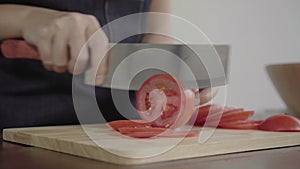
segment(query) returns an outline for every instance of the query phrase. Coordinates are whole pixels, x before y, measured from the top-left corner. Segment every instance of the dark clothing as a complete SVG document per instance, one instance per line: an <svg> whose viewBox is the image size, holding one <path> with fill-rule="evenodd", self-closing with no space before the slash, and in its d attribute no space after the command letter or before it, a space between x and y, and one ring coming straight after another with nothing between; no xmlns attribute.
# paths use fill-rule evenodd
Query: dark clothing
<svg viewBox="0 0 300 169"><path fill-rule="evenodd" d="M74 124L78 123L72 100L72 77L69 73L62 74L46 71L40 61L22 60L9 60L4 58L0 52L0 131L4 128L11 127L36 126L43 125ZM151 0L40 0L36 1L28 0L0 0L0 4L19 4L42 7L65 11L77 12L94 15L102 26L109 22L120 17L135 13L148 11L150 6ZM122 115L118 114L112 101L110 89L96 87L97 101L102 103L99 106L102 113L108 121L119 119L123 119ZM136 36L121 41L129 43L140 42L142 36ZM113 31L105 31L111 42L115 41L111 38L114 33L114 28ZM82 81L77 84L82 89L83 95L87 87ZM132 91L130 94L134 100L134 94ZM118 91L121 92L128 92L126 91Z"/></svg>

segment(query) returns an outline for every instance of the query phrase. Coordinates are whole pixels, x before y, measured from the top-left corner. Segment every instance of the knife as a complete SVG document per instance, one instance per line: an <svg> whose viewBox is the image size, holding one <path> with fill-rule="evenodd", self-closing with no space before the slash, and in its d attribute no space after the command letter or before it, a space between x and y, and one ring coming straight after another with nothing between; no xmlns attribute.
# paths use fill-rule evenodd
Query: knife
<svg viewBox="0 0 300 169"><path fill-rule="evenodd" d="M165 73L169 73L178 78L186 88L194 89L195 88L205 88L226 85L227 83L229 52L229 45L212 45L194 44L190 45L176 44L157 44L135 43L119 43L117 44L110 44L109 53L110 51L108 70L105 80L101 87L125 90L138 90L144 81L154 74ZM40 56L34 47L23 40L4 40L1 45L1 51L5 58L10 59L25 59L40 60ZM88 70L85 73L85 84L94 85L93 79L90 75Z"/></svg>

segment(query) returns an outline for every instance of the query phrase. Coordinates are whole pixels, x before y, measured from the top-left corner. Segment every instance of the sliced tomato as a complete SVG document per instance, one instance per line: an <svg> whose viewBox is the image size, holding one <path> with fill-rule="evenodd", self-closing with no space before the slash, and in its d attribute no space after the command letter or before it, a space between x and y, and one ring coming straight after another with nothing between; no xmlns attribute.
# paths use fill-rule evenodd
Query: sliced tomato
<svg viewBox="0 0 300 169"><path fill-rule="evenodd" d="M260 124L258 128L261 130L271 131L282 132L300 132L300 120L295 117L288 115L275 115L268 118Z"/></svg>
<svg viewBox="0 0 300 169"><path fill-rule="evenodd" d="M150 138L158 136L160 133L154 132L132 132L130 133L126 133L122 134L124 135L135 138Z"/></svg>
<svg viewBox="0 0 300 169"><path fill-rule="evenodd" d="M121 134L124 134L138 132L146 132L161 133L166 132L164 131L169 130L165 128L153 127L122 127L118 129Z"/></svg>
<svg viewBox="0 0 300 169"><path fill-rule="evenodd" d="M231 129L257 129L258 127L263 121L259 120L252 120L250 121L240 121L228 123L220 123L219 126L220 128Z"/></svg>
<svg viewBox="0 0 300 169"><path fill-rule="evenodd" d="M129 127L133 128L134 127L142 127L146 128L147 127L151 127L152 123L150 122L148 122L144 120L115 120L117 121L112 121L107 123L108 125L114 129L114 130L119 131L119 128L125 127Z"/></svg>
<svg viewBox="0 0 300 169"><path fill-rule="evenodd" d="M254 115L254 111L245 111L242 109L237 109L236 111L226 112L223 113L220 123L229 122L241 121L245 121L247 120Z"/></svg>
<svg viewBox="0 0 300 169"><path fill-rule="evenodd" d="M199 132L197 131L191 130L193 131L172 131L161 133L162 132L148 131L137 131L135 132L123 133L124 135L135 138L173 138L194 137L198 136Z"/></svg>
<svg viewBox="0 0 300 169"><path fill-rule="evenodd" d="M198 115L195 124L199 126L204 126L204 124L207 126L213 125L214 126L220 123L226 122L227 123L231 122L244 121L248 120L250 117L254 115L254 111L246 111L242 108L235 108L226 106L223 108L222 106L213 104L214 105L207 105L203 107L199 108Z"/></svg>
<svg viewBox="0 0 300 169"><path fill-rule="evenodd" d="M213 113L208 116L205 120L206 120L204 124L204 121L203 124L207 125L205 126L210 126L210 124L215 124L215 125L224 121L227 122L231 122L242 121L248 119L247 117L246 119L240 114L242 114L244 109L240 109L228 108L229 107L225 108L224 107L224 112L222 112L223 109L220 109L219 112ZM248 115L247 116L248 118Z"/></svg>
<svg viewBox="0 0 300 169"><path fill-rule="evenodd" d="M210 117L214 115L214 114L218 114L222 113L223 109L223 107L215 104L210 104L199 108L198 110L197 117L195 121L196 126L197 125L201 125L200 126L204 124L207 119L207 118L210 113Z"/></svg>
<svg viewBox="0 0 300 169"><path fill-rule="evenodd" d="M182 84L176 79L170 75L166 74L158 74L151 77L144 82L140 89L137 93L136 102L136 106L141 118L147 121L153 121L153 126L170 128L174 128L179 127L187 123L181 118L185 112L186 98ZM160 103L165 100L161 97L166 97L166 101L165 105L160 105L164 107L157 108L156 105ZM160 92L157 92L157 89L163 92L165 96L162 96ZM158 96L152 96L155 95L156 92Z"/></svg>

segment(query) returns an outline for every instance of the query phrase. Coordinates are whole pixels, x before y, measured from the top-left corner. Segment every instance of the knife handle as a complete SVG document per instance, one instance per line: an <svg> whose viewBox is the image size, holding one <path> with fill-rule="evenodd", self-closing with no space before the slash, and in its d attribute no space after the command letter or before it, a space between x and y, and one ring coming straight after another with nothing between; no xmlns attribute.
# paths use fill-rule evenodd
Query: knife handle
<svg viewBox="0 0 300 169"><path fill-rule="evenodd" d="M26 59L37 60L41 60L41 59L38 52L35 47L23 40L19 40L11 39L10 40L6 40L2 42L1 46L1 50L4 57L10 59Z"/></svg>

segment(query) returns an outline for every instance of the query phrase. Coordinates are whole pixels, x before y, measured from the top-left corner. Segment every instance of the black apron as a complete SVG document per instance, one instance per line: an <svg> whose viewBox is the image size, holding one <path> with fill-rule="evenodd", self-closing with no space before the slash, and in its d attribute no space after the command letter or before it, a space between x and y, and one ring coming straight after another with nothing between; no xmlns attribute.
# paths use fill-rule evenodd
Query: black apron
<svg viewBox="0 0 300 169"><path fill-rule="evenodd" d="M11 127L39 126L44 125L54 125L77 124L78 120L74 109L72 97L72 75L67 73L63 74L59 74L52 72L46 71L40 61L24 60L9 60L4 58L0 52L0 129ZM40 0L36 1L28 0L0 0L0 4L20 4L54 9L64 11L77 12L94 15L102 26L109 22L120 17L135 13L148 11L150 6L151 0ZM95 90L97 98L101 112L107 121L119 119L125 118L118 113L113 103L111 96L111 89L100 88L98 86ZM128 43L135 43L141 41L142 35L137 35L121 41ZM83 96L87 86L82 82L77 84L82 90ZM127 117L137 118L137 113L128 111L129 115ZM134 92L129 93L134 104ZM110 38L115 32L110 32L106 35ZM111 43L115 40L110 39ZM128 92L126 91L117 91L120 92Z"/></svg>

